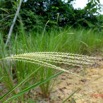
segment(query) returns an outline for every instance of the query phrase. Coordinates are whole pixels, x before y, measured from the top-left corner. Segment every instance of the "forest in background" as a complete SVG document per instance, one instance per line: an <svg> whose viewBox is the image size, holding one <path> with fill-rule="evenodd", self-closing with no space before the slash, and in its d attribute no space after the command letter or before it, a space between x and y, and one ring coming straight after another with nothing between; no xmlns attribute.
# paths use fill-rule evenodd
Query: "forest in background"
<svg viewBox="0 0 103 103"><path fill-rule="evenodd" d="M73 6L72 1L74 0L69 0L66 2L65 2L62 0L27 0L26 2L23 0L21 7L21 9L18 17L16 23L14 30L15 31L17 31L22 21L23 27L24 25L25 30L29 31L34 30L38 31L42 31L44 26L47 25L46 28L47 30L51 28L52 27L56 27L56 28L60 27L64 28L62 27L70 26L74 28L80 28L80 27L96 29L96 30L100 30L102 29L103 21L103 15L102 15L98 12L100 11L102 6L101 5L99 1L100 0L88 0L88 2L84 8L82 9L75 9ZM12 23L12 21L14 17L15 13L17 9L18 3L19 5L19 0L1 0L0 3L0 31L6 32L7 33Z"/></svg>

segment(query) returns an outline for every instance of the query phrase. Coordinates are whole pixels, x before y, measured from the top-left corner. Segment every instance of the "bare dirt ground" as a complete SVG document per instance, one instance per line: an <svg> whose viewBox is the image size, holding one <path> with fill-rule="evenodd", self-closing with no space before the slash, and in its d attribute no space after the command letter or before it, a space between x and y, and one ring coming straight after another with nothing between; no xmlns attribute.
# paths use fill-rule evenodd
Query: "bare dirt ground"
<svg viewBox="0 0 103 103"><path fill-rule="evenodd" d="M67 100L65 103L103 103L103 61L101 62L100 62L99 66L94 66L89 68L89 67L84 70L82 67L82 69L78 68L76 68L72 71L75 72L77 72L77 74L83 76L81 77L73 76L73 75L66 73L64 73L57 78L57 82L53 89L53 90L50 95L50 98L48 98L44 99L40 97L40 94L37 95L36 99L38 99L38 102L36 103L63 103L63 102L66 98ZM74 92L77 91L70 99L67 99L73 92ZM35 96L35 94L34 96L32 91L31 94L34 98Z"/></svg>

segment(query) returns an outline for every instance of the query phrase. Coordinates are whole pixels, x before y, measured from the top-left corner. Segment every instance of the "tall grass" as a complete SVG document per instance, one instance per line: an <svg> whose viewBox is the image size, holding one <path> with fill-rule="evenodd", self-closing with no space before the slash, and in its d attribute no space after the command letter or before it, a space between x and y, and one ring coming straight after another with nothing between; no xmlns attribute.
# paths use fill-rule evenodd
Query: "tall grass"
<svg viewBox="0 0 103 103"><path fill-rule="evenodd" d="M2 34L0 34L0 58L5 58L3 57L14 55L14 54L34 52L67 52L83 54L92 55L93 53L103 51L103 46L102 48L103 42L103 37L102 33L98 33L93 31L93 30L76 29L68 28L58 30L52 29L49 31L44 31L43 33L39 33L34 31L27 33L29 32L25 32L23 28L20 28L20 29L19 33L13 35L16 35L11 39L10 46L8 50L4 48L4 44ZM48 67L41 67L38 65L33 65L28 63L20 62L12 62L7 60L4 64L1 61L0 64L0 76L1 74L0 82L4 85L5 89L8 93L7 92L8 95L7 96L3 90L2 89L2 93L6 95L1 96L1 98L4 98L3 101L5 100L4 96L5 97L11 100L11 99L19 96L20 95L26 92L32 88L39 86L41 89L43 96L44 97L48 97L50 94L51 89L53 85L53 83L51 79L62 73L58 73L54 71L56 70L50 69L45 69ZM19 99L19 100L24 101L24 95L22 95ZM7 97L12 97L10 98Z"/></svg>
<svg viewBox="0 0 103 103"><path fill-rule="evenodd" d="M77 53L84 54L91 54L91 53L96 51L100 51L102 50L103 38L102 32L98 33L99 32L94 32L93 30L77 29L78 30L74 29L68 28L70 29L61 29L58 31L53 29L50 31L46 32L43 34L33 32L29 33L25 33L19 34L16 36L15 41L13 39L11 43L12 46L11 51L13 51L17 53L29 52L42 51L56 51Z"/></svg>

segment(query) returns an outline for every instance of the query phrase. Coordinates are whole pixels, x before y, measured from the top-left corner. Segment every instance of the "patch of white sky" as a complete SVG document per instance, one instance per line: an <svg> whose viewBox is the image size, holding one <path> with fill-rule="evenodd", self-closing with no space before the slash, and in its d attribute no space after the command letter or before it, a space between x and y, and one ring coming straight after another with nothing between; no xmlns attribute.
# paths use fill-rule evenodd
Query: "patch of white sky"
<svg viewBox="0 0 103 103"><path fill-rule="evenodd" d="M86 5L88 1L89 0L74 0L73 3L73 7L75 8L79 8L83 9ZM103 5L103 0L100 0L101 5ZM103 7L100 13L103 14ZM65 1L65 2L69 0L63 0L61 1ZM28 0L23 0L26 1Z"/></svg>
<svg viewBox="0 0 103 103"><path fill-rule="evenodd" d="M73 7L77 9L79 8L83 9L86 5L88 2L88 0L76 0L74 1L73 2ZM103 0L100 0L101 5L103 5ZM103 14L103 7L100 13ZM68 0L64 0L66 1Z"/></svg>
<svg viewBox="0 0 103 103"><path fill-rule="evenodd" d="M85 7L88 2L88 0L75 0L77 1L73 1L73 7L76 8L81 8L81 9Z"/></svg>

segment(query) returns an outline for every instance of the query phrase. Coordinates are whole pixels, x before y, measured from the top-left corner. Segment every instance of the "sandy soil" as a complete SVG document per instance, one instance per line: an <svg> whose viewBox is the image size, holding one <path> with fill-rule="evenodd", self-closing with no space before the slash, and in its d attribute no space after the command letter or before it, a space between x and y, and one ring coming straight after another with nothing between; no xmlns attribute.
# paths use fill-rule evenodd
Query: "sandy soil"
<svg viewBox="0 0 103 103"><path fill-rule="evenodd" d="M38 100L37 101L36 103L63 103L64 100L67 99L65 103L103 103L103 61L102 61L98 64L100 65L95 65L91 67L86 68L84 69L85 68L80 68L76 67L70 70L74 73L78 74L79 76L80 77L71 74L65 73L64 73L61 75L57 77L55 85L53 86L53 90L50 95L50 97L46 98L42 98L39 88L32 90L26 95L26 98L36 101L34 100ZM25 103L33 103L35 102L26 101L28 102L22 102ZM72 95L69 99L67 98L71 95ZM76 92L74 95L73 93L76 91ZM67 66L66 68L68 68Z"/></svg>
<svg viewBox="0 0 103 103"><path fill-rule="evenodd" d="M38 96L37 94L36 99L38 99L38 102L36 103L61 103L66 99L68 100L64 103L103 103L103 64L101 61L99 65L100 66L94 66L90 68L82 69L84 68L79 69L81 68L73 68L75 69L71 71L74 72L81 76L81 77L74 76L70 74L66 73L64 73L57 78L57 81L53 89L53 90L50 95L50 98L48 98L44 99L40 97L40 92L39 94L37 89ZM67 99L73 92L74 92L77 91L71 98ZM34 91L31 91L31 96L34 97L35 97Z"/></svg>

